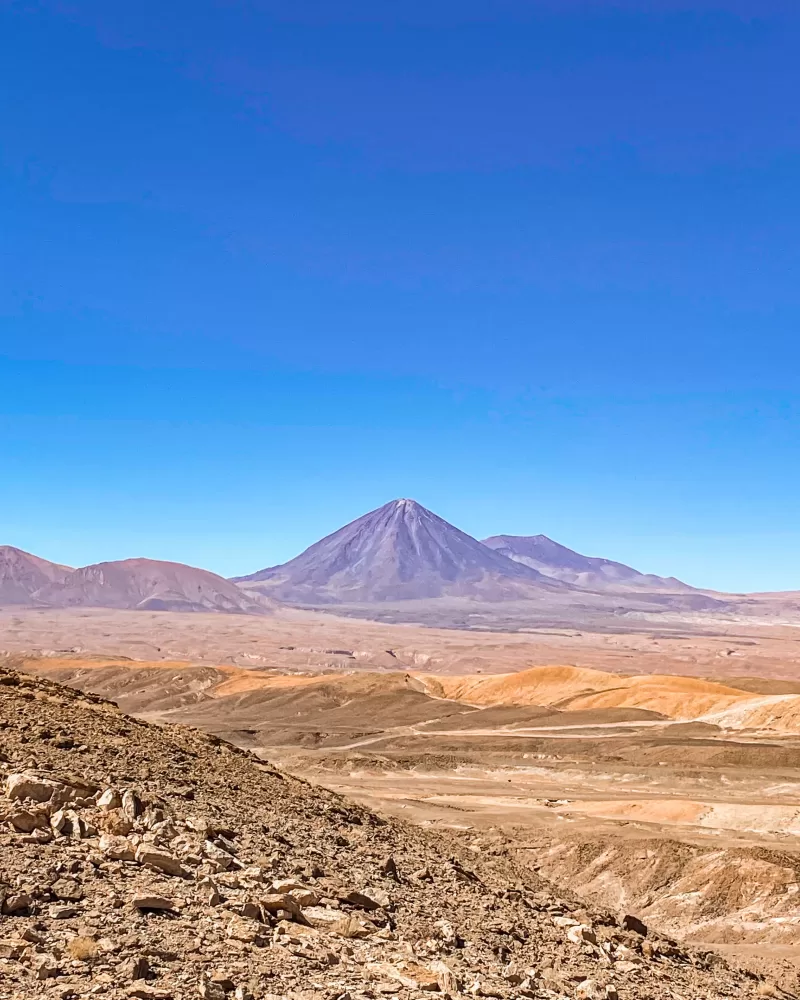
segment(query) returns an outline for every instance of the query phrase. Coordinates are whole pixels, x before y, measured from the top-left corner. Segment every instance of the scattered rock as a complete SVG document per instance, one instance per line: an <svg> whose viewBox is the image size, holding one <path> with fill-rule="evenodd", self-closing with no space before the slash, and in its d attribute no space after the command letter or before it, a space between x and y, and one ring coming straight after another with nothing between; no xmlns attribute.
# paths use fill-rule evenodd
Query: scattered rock
<svg viewBox="0 0 800 1000"><path fill-rule="evenodd" d="M135 861L136 849L125 837L105 833L100 836L98 845L100 850L109 858L113 860L126 861Z"/></svg>
<svg viewBox="0 0 800 1000"><path fill-rule="evenodd" d="M34 977L38 980L46 980L57 977L60 971L58 964L52 956L46 955L34 959L33 968Z"/></svg>
<svg viewBox="0 0 800 1000"><path fill-rule="evenodd" d="M128 988L126 995L137 1000L174 1000L175 995L172 991L155 987L142 983L138 983Z"/></svg>
<svg viewBox="0 0 800 1000"><path fill-rule="evenodd" d="M425 992L437 992L441 989L439 979L440 974L413 961L403 961L395 965L391 963L373 963L368 966L369 971L374 975L384 976L395 981L408 988Z"/></svg>
<svg viewBox="0 0 800 1000"><path fill-rule="evenodd" d="M138 910L147 911L175 911L177 907L174 901L170 898L153 894L136 894L131 899L131 905Z"/></svg>
<svg viewBox="0 0 800 1000"><path fill-rule="evenodd" d="M319 906L314 906L303 909L303 918L313 927L321 929L329 929L344 919L346 915L343 911L329 907Z"/></svg>
<svg viewBox="0 0 800 1000"><path fill-rule="evenodd" d="M576 944L587 943L593 945L597 945L597 938L595 932L591 927L582 924L578 924L569 928L566 936L568 940Z"/></svg>
<svg viewBox="0 0 800 1000"><path fill-rule="evenodd" d="M205 877L199 884L199 896L210 906L218 906L222 901L222 897L216 884L212 879Z"/></svg>
<svg viewBox="0 0 800 1000"><path fill-rule="evenodd" d="M50 779L40 777L30 773L15 773L8 776L5 783L6 796L11 800L30 800L41 803L50 801L54 794L65 786Z"/></svg>
<svg viewBox="0 0 800 1000"><path fill-rule="evenodd" d="M149 963L146 957L142 955L138 955L130 958L122 965L120 971L125 978L135 981L146 979L150 971Z"/></svg>
<svg viewBox="0 0 800 1000"><path fill-rule="evenodd" d="M214 982L206 973L201 973L200 979L198 985L198 995L205 1000L225 1000L227 991L219 984Z"/></svg>
<svg viewBox="0 0 800 1000"><path fill-rule="evenodd" d="M446 965L443 961L436 960L430 963L430 972L435 975L440 991L445 994L455 996L461 992L461 984L459 978L450 967Z"/></svg>
<svg viewBox="0 0 800 1000"><path fill-rule="evenodd" d="M261 928L258 922L242 917L234 916L228 925L226 932L227 937L238 941L250 943L256 942L261 936Z"/></svg>
<svg viewBox="0 0 800 1000"><path fill-rule="evenodd" d="M647 925L634 915L629 914L625 914L620 921L621 926L625 930L633 932L642 936L647 936L648 932Z"/></svg>
<svg viewBox="0 0 800 1000"><path fill-rule="evenodd" d="M272 894L261 899L261 904L264 910L275 915L282 913L286 913L296 917L301 916L301 907L295 898L289 893L282 893L280 894Z"/></svg>
<svg viewBox="0 0 800 1000"><path fill-rule="evenodd" d="M460 938L453 924L449 921L445 919L439 919L433 925L435 936L445 944L451 946L458 946L460 942Z"/></svg>
<svg viewBox="0 0 800 1000"><path fill-rule="evenodd" d="M115 789L111 788L107 788L97 799L97 807L105 811L120 809L122 805L122 798L119 792Z"/></svg>
<svg viewBox="0 0 800 1000"><path fill-rule="evenodd" d="M143 807L140 799L133 790L128 789L123 794L121 798L121 807L123 815L129 820L133 821L142 813Z"/></svg>
<svg viewBox="0 0 800 1000"><path fill-rule="evenodd" d="M5 897L2 903L1 911L3 915L13 916L27 912L31 907L33 900L27 893L13 893Z"/></svg>
<svg viewBox="0 0 800 1000"><path fill-rule="evenodd" d="M13 812L8 815L8 820L17 831L23 833L31 833L35 830L47 827L49 823L49 816L45 810L37 809L19 809Z"/></svg>
<svg viewBox="0 0 800 1000"><path fill-rule="evenodd" d="M331 932L343 938L366 938L374 934L376 930L375 925L359 916L355 914L350 914L339 920L330 927Z"/></svg>
<svg viewBox="0 0 800 1000"><path fill-rule="evenodd" d="M26 947L24 940L0 939L0 959L19 959Z"/></svg>
<svg viewBox="0 0 800 1000"><path fill-rule="evenodd" d="M390 897L383 889L370 889L363 891L349 891L344 898L347 901L366 910L373 910L390 905Z"/></svg>
<svg viewBox="0 0 800 1000"><path fill-rule="evenodd" d="M174 856L165 851L157 849L148 844L142 844L135 850L135 861L147 867L161 871L172 876L187 877L188 873Z"/></svg>
<svg viewBox="0 0 800 1000"><path fill-rule="evenodd" d="M81 886L77 880L68 878L60 878L50 886L50 893L57 899L66 902L78 902L84 899L84 892Z"/></svg>
<svg viewBox="0 0 800 1000"><path fill-rule="evenodd" d="M385 860L381 866L381 872L388 877L392 878L396 881L399 881L399 872L394 858L390 856Z"/></svg>
<svg viewBox="0 0 800 1000"><path fill-rule="evenodd" d="M235 983L223 973L216 972L211 974L210 981L213 985L217 986L225 993L229 993L235 991Z"/></svg>
<svg viewBox="0 0 800 1000"><path fill-rule="evenodd" d="M96 831L94 827L89 824L73 809L59 809L50 817L50 825L53 832L56 836L67 837L78 840L84 839L94 835Z"/></svg>

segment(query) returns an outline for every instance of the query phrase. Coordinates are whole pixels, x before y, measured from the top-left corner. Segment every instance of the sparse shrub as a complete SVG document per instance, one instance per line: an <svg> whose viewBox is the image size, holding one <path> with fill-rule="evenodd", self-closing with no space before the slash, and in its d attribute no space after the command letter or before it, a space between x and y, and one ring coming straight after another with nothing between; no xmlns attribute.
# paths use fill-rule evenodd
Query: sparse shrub
<svg viewBox="0 0 800 1000"><path fill-rule="evenodd" d="M99 948L97 943L93 938L85 936L76 936L69 941L66 947L66 951L72 959L80 961L87 962L97 957L99 953Z"/></svg>

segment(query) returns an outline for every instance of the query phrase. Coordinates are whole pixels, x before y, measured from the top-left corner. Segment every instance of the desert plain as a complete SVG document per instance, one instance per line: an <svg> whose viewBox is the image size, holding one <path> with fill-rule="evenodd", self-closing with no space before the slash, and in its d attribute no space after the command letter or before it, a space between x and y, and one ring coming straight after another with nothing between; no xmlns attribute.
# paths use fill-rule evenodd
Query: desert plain
<svg viewBox="0 0 800 1000"><path fill-rule="evenodd" d="M797 986L800 921L800 685L800 633L794 625L706 617L693 621L633 621L612 629L534 627L508 632L423 627L285 608L268 617L91 609L17 609L0 610L2 655L17 667L111 699L125 711L159 724L191 724L253 751L299 776L422 826L445 828L480 851L509 855L599 906L633 911L663 933L720 951L732 961L769 972L788 988Z"/></svg>

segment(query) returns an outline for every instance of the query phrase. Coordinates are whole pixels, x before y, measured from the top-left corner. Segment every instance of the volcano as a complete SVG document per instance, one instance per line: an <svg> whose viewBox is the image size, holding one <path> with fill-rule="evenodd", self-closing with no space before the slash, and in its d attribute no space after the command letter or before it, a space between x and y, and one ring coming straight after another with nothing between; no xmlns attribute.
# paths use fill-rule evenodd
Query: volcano
<svg viewBox="0 0 800 1000"><path fill-rule="evenodd" d="M397 499L357 519L314 544L289 562L234 579L239 586L286 601L303 604L369 603L447 597L468 597L490 602L535 598L545 592L571 590L568 584L551 578L486 546L411 499Z"/></svg>
<svg viewBox="0 0 800 1000"><path fill-rule="evenodd" d="M695 589L673 577L665 577L643 573L627 565L604 558L585 556L558 543L543 534L530 536L499 535L484 539L482 544L491 548L496 552L531 568L546 576L586 589L672 592L691 592Z"/></svg>

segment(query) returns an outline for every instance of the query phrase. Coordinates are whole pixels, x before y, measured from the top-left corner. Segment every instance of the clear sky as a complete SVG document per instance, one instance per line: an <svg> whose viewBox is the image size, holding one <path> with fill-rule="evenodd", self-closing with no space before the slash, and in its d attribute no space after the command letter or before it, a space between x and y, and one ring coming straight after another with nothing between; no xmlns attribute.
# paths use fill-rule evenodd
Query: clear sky
<svg viewBox="0 0 800 1000"><path fill-rule="evenodd" d="M411 496L474 535L543 533L582 551L721 589L800 589L800 342L800 5L766 0L435 0L377 3L373 0L135 0L0 0L0 540L73 565L135 555L179 560L233 575L282 561L352 518L397 496Z"/></svg>

